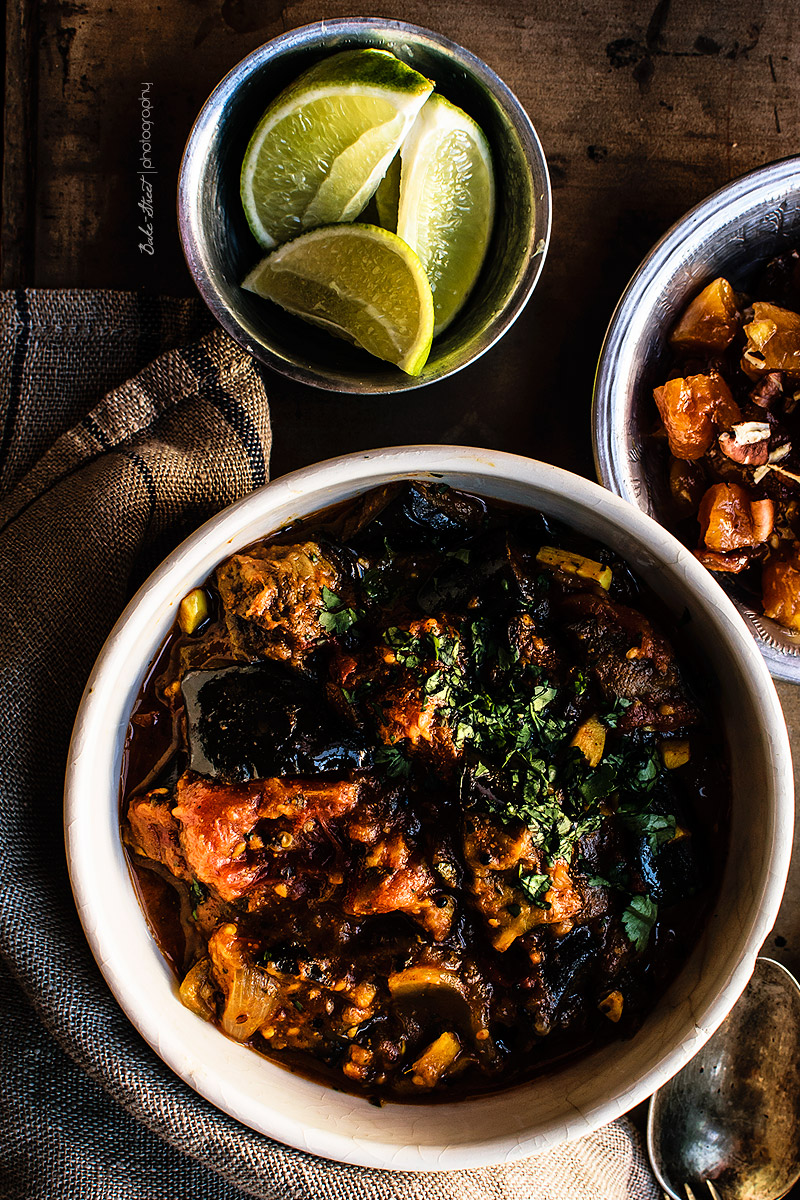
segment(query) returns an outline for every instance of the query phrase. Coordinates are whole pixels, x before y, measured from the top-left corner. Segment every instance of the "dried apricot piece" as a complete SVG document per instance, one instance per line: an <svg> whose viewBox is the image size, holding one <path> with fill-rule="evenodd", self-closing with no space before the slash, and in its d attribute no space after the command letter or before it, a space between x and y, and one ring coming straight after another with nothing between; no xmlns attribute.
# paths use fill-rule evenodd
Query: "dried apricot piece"
<svg viewBox="0 0 800 1200"><path fill-rule="evenodd" d="M741 412L723 378L715 370L705 374L672 379L661 387L654 389L654 397L668 437L670 450L675 458L691 461L698 459L710 448L717 430L725 430L741 420Z"/></svg>
<svg viewBox="0 0 800 1200"><path fill-rule="evenodd" d="M774 502L768 499L753 500L746 487L733 483L719 483L710 487L702 499L698 513L698 519L701 529L701 539L709 550L723 553L759 545L769 537L774 523Z"/></svg>
<svg viewBox="0 0 800 1200"><path fill-rule="evenodd" d="M679 348L720 351L726 349L733 339L738 329L740 318L733 289L727 280L721 277L711 282L689 305L671 334L670 342Z"/></svg>
<svg viewBox="0 0 800 1200"><path fill-rule="evenodd" d="M792 629L800 631L800 545L793 543L790 556L785 558L770 558L765 564L762 574L762 601L765 615Z"/></svg>
<svg viewBox="0 0 800 1200"><path fill-rule="evenodd" d="M768 303L756 302L753 306L753 320L743 328L747 341L741 361L742 370L751 378L756 379L770 371L782 371L795 378L800 377L800 314Z"/></svg>

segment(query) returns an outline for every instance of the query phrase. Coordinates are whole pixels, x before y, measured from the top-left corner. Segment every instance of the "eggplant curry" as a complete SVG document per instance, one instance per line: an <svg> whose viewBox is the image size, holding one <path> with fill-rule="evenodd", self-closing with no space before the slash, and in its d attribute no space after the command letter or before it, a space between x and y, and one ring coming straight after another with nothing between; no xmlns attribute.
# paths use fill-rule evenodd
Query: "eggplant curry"
<svg viewBox="0 0 800 1200"><path fill-rule="evenodd" d="M142 903L188 1008L274 1061L374 1099L449 1099L518 1082L611 1036L630 1035L681 966L715 891L726 812L726 778L720 739L700 709L656 615L657 602L616 556L535 512L495 505L435 483L407 483L375 491L231 556L203 586L189 594L136 705L129 730L122 804L123 835Z"/></svg>

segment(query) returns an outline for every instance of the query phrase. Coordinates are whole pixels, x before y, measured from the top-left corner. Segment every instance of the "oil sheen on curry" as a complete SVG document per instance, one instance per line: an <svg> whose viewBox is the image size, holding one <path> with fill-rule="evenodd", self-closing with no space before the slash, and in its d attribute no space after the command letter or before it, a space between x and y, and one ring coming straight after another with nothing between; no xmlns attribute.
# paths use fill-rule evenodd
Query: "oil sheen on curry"
<svg viewBox="0 0 800 1200"><path fill-rule="evenodd" d="M726 809L725 769L718 732L700 708L657 616L657 602L615 555L535 512L498 506L434 483L404 483L370 493L231 556L187 598L131 717L123 792L123 834L147 918L176 974L182 1003L233 1038L285 1066L375 1100L451 1099L520 1082L604 1040L631 1035L686 959L716 886Z"/></svg>

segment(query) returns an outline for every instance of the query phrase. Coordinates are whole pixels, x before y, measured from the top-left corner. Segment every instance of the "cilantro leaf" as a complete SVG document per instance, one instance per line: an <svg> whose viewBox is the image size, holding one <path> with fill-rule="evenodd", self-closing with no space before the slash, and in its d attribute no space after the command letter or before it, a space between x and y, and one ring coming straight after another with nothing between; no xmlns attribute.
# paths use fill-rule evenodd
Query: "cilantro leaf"
<svg viewBox="0 0 800 1200"><path fill-rule="evenodd" d="M546 684L542 684L534 688L530 704L532 712L538 714L554 699L557 694L557 689Z"/></svg>
<svg viewBox="0 0 800 1200"><path fill-rule="evenodd" d="M648 895L637 895L632 897L631 902L622 914L622 921L625 932L637 952L643 951L646 947L657 918L658 910L657 906Z"/></svg>
<svg viewBox="0 0 800 1200"><path fill-rule="evenodd" d="M674 839L676 832L676 817L671 814L661 814L650 812L636 812L621 808L618 814L620 819L625 826L635 834L646 838L652 852L656 853L660 845Z"/></svg>
<svg viewBox="0 0 800 1200"><path fill-rule="evenodd" d="M399 745L391 744L385 744L376 751L374 761L376 766L383 769L389 778L405 778L409 776L411 771L411 764Z"/></svg>
<svg viewBox="0 0 800 1200"><path fill-rule="evenodd" d="M320 611L318 619L320 625L326 633L337 635L345 633L351 626L357 622L362 614L354 609L346 606L341 598L323 584L322 591L322 597L324 608Z"/></svg>
<svg viewBox="0 0 800 1200"><path fill-rule="evenodd" d="M602 712L601 717L604 724L613 729L617 728L620 716L624 715L627 709L630 708L633 702L629 699L617 696L611 707Z"/></svg>
<svg viewBox="0 0 800 1200"><path fill-rule="evenodd" d="M189 889L190 894L195 902L192 912L192 916L194 920L198 920L198 908L199 904L205 901L207 897L207 890L195 879L193 879Z"/></svg>
<svg viewBox="0 0 800 1200"><path fill-rule="evenodd" d="M551 904L543 898L553 885L550 875L533 873L525 874L520 872L519 879L519 884L532 904L543 909L551 909Z"/></svg>

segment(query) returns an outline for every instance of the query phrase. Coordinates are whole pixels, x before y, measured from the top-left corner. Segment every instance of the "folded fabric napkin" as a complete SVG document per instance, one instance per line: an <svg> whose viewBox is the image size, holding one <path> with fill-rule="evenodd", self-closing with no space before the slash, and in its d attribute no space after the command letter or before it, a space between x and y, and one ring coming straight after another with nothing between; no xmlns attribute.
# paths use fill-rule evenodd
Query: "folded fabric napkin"
<svg viewBox="0 0 800 1200"><path fill-rule="evenodd" d="M109 630L132 593L169 550L206 517L267 481L271 434L265 386L258 366L220 330L201 336L209 320L198 302L107 292L0 292L0 776L3 786L0 832L0 927L3 1081L0 1098L0 1193L6 1200L101 1197L105 1200L237 1200L242 1196L287 1200L378 1200L501 1198L508 1200L657 1200L659 1194L644 1161L635 1129L624 1119L574 1143L511 1165L425 1176L392 1173L331 1163L273 1142L220 1113L171 1073L128 1022L99 974L78 921L68 882L62 834L63 778L71 728L86 678Z"/></svg>

